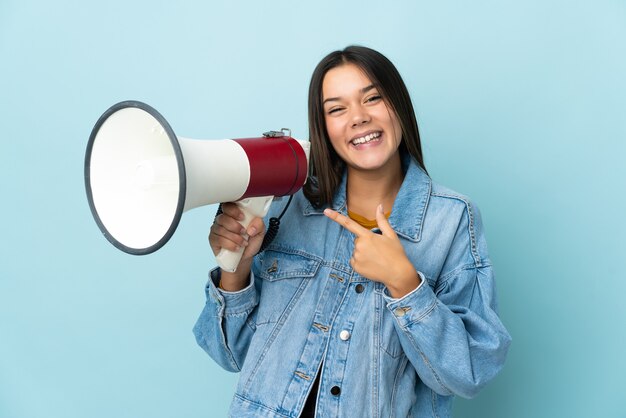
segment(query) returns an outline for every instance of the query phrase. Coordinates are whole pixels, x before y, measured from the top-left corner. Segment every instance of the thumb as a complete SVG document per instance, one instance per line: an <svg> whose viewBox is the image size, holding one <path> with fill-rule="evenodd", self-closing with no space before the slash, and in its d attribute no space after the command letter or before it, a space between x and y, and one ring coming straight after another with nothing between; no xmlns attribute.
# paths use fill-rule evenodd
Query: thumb
<svg viewBox="0 0 626 418"><path fill-rule="evenodd" d="M245 248L243 257L245 258L252 257L259 252L263 242L265 233L265 226L262 218L256 216L250 223L246 231L248 238L247 240L248 244Z"/></svg>
<svg viewBox="0 0 626 418"><path fill-rule="evenodd" d="M396 236L395 232L389 223L387 218L385 216L382 205L381 203L377 208L376 214L376 218L378 227L385 236Z"/></svg>

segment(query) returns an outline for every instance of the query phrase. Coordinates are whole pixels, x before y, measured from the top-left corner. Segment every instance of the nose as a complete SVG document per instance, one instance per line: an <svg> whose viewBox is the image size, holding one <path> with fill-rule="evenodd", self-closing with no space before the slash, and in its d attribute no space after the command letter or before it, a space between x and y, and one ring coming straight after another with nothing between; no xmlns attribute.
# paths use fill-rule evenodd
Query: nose
<svg viewBox="0 0 626 418"><path fill-rule="evenodd" d="M353 128L368 123L371 119L365 108L362 105L352 107L351 118Z"/></svg>

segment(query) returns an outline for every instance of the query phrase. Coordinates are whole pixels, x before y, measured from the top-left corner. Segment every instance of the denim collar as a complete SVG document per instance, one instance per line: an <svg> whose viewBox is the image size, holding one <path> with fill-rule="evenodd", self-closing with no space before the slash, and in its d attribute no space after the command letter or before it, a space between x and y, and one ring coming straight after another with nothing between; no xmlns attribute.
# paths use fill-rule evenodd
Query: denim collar
<svg viewBox="0 0 626 418"><path fill-rule="evenodd" d="M408 154L401 159L405 170L405 177L397 196L388 221L396 233L406 239L416 242L420 240L423 221L428 204L432 185L431 179L426 173ZM346 215L346 193L347 171L345 171L332 203L332 209ZM323 210L331 205L326 205L318 209L308 202L303 211L303 216L316 215L323 215Z"/></svg>

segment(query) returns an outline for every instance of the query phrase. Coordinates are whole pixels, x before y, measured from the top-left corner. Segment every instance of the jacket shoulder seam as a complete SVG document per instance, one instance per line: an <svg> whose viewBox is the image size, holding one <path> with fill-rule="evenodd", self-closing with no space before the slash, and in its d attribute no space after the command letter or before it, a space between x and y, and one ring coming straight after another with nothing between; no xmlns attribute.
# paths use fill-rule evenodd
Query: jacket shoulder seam
<svg viewBox="0 0 626 418"><path fill-rule="evenodd" d="M439 192L433 191L430 193L434 196L456 200L463 203L465 207L463 211L467 212L468 222L467 232L469 236L470 244L470 250L474 263L475 267L481 267L483 263L478 251L474 222L475 218L474 207L471 201L468 197L450 192Z"/></svg>

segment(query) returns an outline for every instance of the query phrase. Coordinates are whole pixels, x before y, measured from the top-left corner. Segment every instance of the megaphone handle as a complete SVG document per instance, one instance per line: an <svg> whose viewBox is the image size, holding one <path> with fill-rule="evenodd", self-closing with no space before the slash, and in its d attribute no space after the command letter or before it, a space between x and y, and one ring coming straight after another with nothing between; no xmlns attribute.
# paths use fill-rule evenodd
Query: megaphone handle
<svg viewBox="0 0 626 418"><path fill-rule="evenodd" d="M243 199L234 203L241 209L244 214L244 219L239 222L246 230L251 221L256 217L264 217L268 211L274 196L263 196ZM223 270L229 272L235 272L243 254L244 248L242 248L238 251L231 251L224 249L220 250L216 257L217 265Z"/></svg>

